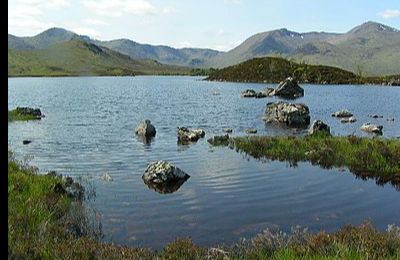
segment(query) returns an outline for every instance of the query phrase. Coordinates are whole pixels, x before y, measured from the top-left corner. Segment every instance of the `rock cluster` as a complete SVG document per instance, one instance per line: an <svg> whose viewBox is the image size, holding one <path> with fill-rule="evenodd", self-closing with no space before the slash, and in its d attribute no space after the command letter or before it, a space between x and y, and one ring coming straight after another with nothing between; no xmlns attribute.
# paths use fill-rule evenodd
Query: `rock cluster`
<svg viewBox="0 0 400 260"><path fill-rule="evenodd" d="M205 134L204 130L200 129L193 129L191 130L185 127L179 127L178 126L177 131L178 142L183 143L191 142L195 142L199 139L204 137L205 135Z"/></svg>
<svg viewBox="0 0 400 260"><path fill-rule="evenodd" d="M267 88L264 90L260 91L256 91L252 89L248 89L242 92L241 96L247 98L264 98L272 95L270 94L275 90L271 88Z"/></svg>

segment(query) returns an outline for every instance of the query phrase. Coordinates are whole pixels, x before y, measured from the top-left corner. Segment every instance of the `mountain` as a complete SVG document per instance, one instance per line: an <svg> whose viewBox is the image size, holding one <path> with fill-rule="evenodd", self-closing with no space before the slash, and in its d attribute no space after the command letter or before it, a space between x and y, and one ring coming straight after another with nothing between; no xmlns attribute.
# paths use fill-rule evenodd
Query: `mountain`
<svg viewBox="0 0 400 260"><path fill-rule="evenodd" d="M368 75L372 76L383 75L399 74L400 70L400 33L398 30L385 25L373 22L367 22L358 26L343 34L319 32L299 33L283 29L260 33L250 37L237 47L231 50L226 53L210 59L205 66L216 67L223 67L239 63L246 60L256 57L270 56L273 57L281 57L311 64L334 66L348 70L361 75Z"/></svg>
<svg viewBox="0 0 400 260"><path fill-rule="evenodd" d="M184 66L201 67L212 57L218 56L221 52L209 49L191 48L186 48L178 49L163 45L157 46L146 44L141 44L128 39L122 39L107 41L101 41L89 38L88 36L80 35L70 31L60 28L51 28L35 36L29 37L19 37L9 34L8 37L8 48L15 50L42 49L52 45L69 41L75 39L79 39L96 45L105 47L110 49L127 55L134 59L148 59L155 60L161 63Z"/></svg>
<svg viewBox="0 0 400 260"><path fill-rule="evenodd" d="M252 36L246 40L240 45L224 54L210 60L208 64L217 67L223 67L235 64L256 57L273 56L291 53L298 48L305 44L312 42L317 42L326 40L337 35L333 33L316 32L304 33L299 33L282 28L282 29L260 33Z"/></svg>
<svg viewBox="0 0 400 260"><path fill-rule="evenodd" d="M8 76L53 76L86 75L125 75L148 74L188 74L190 69L182 67L162 64L156 61L146 60L135 60L126 55L120 53L88 42L81 39L73 39L68 41L64 41L65 38L56 37L60 42L49 46L35 49L24 49L20 50L12 49L8 49ZM49 44L48 40L37 41L38 45L44 46Z"/></svg>

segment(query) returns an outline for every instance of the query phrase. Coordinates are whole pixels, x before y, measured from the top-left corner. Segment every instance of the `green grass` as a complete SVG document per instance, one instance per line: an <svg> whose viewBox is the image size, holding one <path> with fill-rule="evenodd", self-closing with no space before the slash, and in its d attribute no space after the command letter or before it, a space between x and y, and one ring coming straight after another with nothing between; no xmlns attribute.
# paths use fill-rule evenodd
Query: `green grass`
<svg viewBox="0 0 400 260"><path fill-rule="evenodd" d="M400 189L400 139L369 138L352 136L341 137L335 136L318 135L316 136L306 136L302 137L284 136L280 137L260 136L237 137L229 139L229 144L237 149L237 151L242 152L259 159L264 158L282 161L288 161L292 166L296 166L299 161L308 161L323 168L342 167L347 167L357 176L364 179L370 178L375 179L378 184L390 183Z"/></svg>
<svg viewBox="0 0 400 260"><path fill-rule="evenodd" d="M18 50L8 49L8 76L16 77L21 76L125 76L154 74L161 75L190 75L190 69L185 67L168 65L165 65L153 60L135 60L126 55L111 50L104 47L100 47L80 40L73 40L52 45L44 49L26 50Z"/></svg>
<svg viewBox="0 0 400 260"><path fill-rule="evenodd" d="M393 225L388 227L387 231L378 231L371 223L367 222L359 226L345 226L337 231L329 233L323 232L313 233L301 228L293 228L289 234L278 230L267 230L249 239L241 241L235 244L212 247L202 247L195 244L191 239L180 238L168 244L161 250L157 251L146 248L129 247L99 242L99 237L90 232L71 232L77 229L86 230L88 225L88 219L87 211L82 210L81 200L71 196L64 192L60 192L59 185L66 185L65 180L57 176L39 175L36 169L15 160L13 154L9 152L8 169L8 259L15 259L400 259L400 228Z"/></svg>
<svg viewBox="0 0 400 260"><path fill-rule="evenodd" d="M38 120L41 119L33 115L28 114L24 115L25 114L20 114L17 109L13 109L15 110L8 111L8 121L23 121L34 120Z"/></svg>

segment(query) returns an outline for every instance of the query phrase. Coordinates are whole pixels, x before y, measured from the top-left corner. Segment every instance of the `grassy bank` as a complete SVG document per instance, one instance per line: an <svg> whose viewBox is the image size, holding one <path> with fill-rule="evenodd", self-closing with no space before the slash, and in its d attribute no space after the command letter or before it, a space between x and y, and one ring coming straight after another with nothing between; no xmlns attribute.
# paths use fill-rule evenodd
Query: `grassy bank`
<svg viewBox="0 0 400 260"><path fill-rule="evenodd" d="M9 109L8 114L8 120L9 122L16 121L23 121L34 120L38 120L41 118L31 114L21 114L17 109L14 109L10 111Z"/></svg>
<svg viewBox="0 0 400 260"><path fill-rule="evenodd" d="M225 145L229 143L238 150L256 158L265 158L273 160L288 161L291 165L296 166L299 161L308 161L323 168L342 167L348 167L351 172L364 179L370 178L375 179L378 184L390 183L400 189L400 139L369 138L352 136L341 137L320 135L318 136L306 136L302 137L284 136L280 137L260 136L254 136L230 138L228 142L217 144L215 145Z"/></svg>
<svg viewBox="0 0 400 260"><path fill-rule="evenodd" d="M98 242L100 237L95 228L90 226L90 217L82 207L82 198L72 193L69 188L73 180L52 175L39 175L35 169L15 160L9 152L8 174L8 259L166 259L384 259L400 259L400 228L396 226L388 226L387 230L383 232L377 230L369 223L365 223L359 226L346 226L333 233L311 233L304 229L296 228L287 234L280 231L267 230L248 240L242 240L237 244L213 247L202 247L195 244L189 239L179 239L167 245L160 252L145 248L135 248Z"/></svg>

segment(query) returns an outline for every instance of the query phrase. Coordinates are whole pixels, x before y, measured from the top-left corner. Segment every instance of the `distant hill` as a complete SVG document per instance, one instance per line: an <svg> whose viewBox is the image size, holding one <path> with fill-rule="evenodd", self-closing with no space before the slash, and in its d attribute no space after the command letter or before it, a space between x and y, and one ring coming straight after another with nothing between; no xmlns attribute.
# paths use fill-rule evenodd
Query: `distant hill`
<svg viewBox="0 0 400 260"><path fill-rule="evenodd" d="M156 61L144 60L134 60L128 56L104 47L100 47L94 44L78 39L67 40L57 37L58 43L49 46L49 40L35 41L36 46L41 46L41 49L27 49L17 50L8 48L8 76L41 76L96 75L126 75L149 74L188 74L190 69L178 66L164 65Z"/></svg>
<svg viewBox="0 0 400 260"><path fill-rule="evenodd" d="M29 37L19 37L9 34L8 37L8 48L15 50L42 49L55 44L61 43L75 39L79 39L96 45L105 47L110 49L127 55L134 59L146 59L155 60L161 63L184 66L197 67L202 67L206 61L213 57L220 55L223 52L215 51L217 50L194 48L186 48L178 49L162 45L158 46L146 44L141 44L128 39L122 39L107 41L101 41L89 38L88 36L80 35L70 31L60 28L51 28L35 36Z"/></svg>
<svg viewBox="0 0 400 260"><path fill-rule="evenodd" d="M364 77L348 71L335 67L320 65L311 65L304 63L298 63L281 58L273 57L263 57L261 58L254 58L238 64L220 69L215 69L211 70L206 80L217 81L243 82L264 83L278 83L288 77L292 77L301 83L324 84L372 84L398 86L400 85L400 74L376 77Z"/></svg>
<svg viewBox="0 0 400 260"><path fill-rule="evenodd" d="M127 39L120 39L108 41L100 41L83 35L79 35L61 28L52 28L32 37L19 37L8 34L9 49L16 50L34 50L46 48L52 45L78 39L125 54L134 59L148 59L155 60L161 63L199 68L220 68L230 66L257 57L280 57L310 64L333 66L351 71L359 75L379 76L396 74L400 74L400 32L396 29L385 25L373 22L367 22L352 29L346 33L309 32L300 33L284 29L280 29L256 34L250 37L237 47L227 52L222 52L210 49L192 48L183 48L179 49L161 45L157 46L148 44L143 44Z"/></svg>
<svg viewBox="0 0 400 260"><path fill-rule="evenodd" d="M239 63L248 59L256 57L270 56L275 57L282 57L312 64L316 64L333 66L349 70L357 74L374 76L383 75L400 74L400 68L400 33L398 30L385 25L373 22L367 22L343 34L319 32L303 33L299 33L283 29L266 32L257 34L249 38L232 50L226 53L210 59L206 65L212 67L223 67Z"/></svg>

